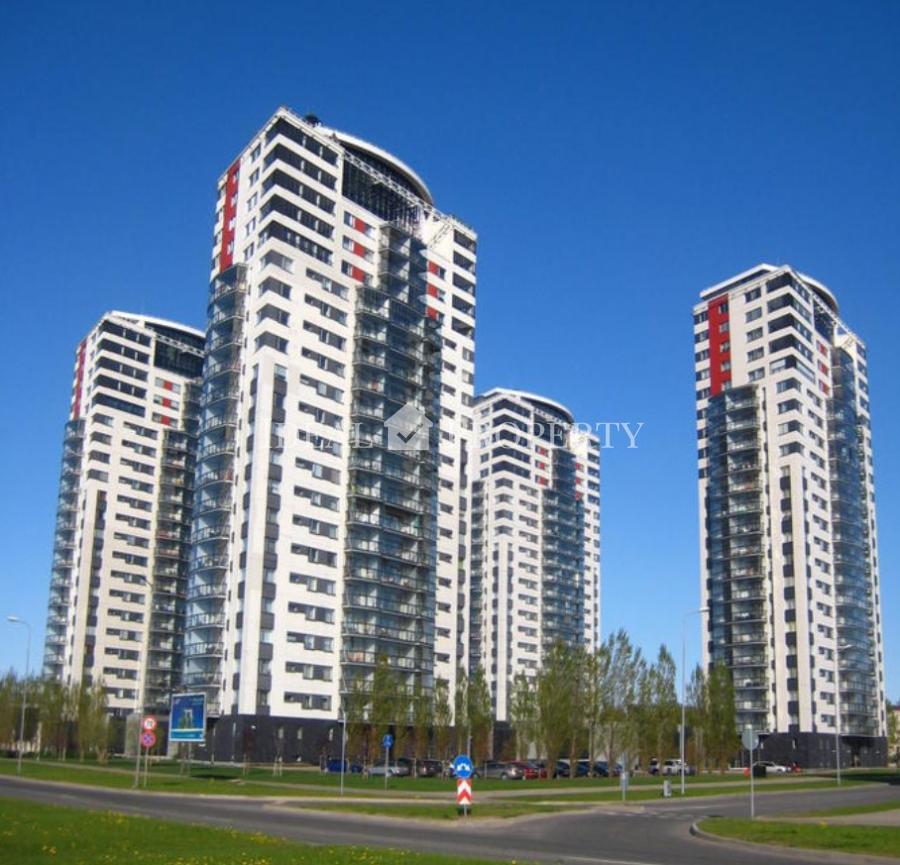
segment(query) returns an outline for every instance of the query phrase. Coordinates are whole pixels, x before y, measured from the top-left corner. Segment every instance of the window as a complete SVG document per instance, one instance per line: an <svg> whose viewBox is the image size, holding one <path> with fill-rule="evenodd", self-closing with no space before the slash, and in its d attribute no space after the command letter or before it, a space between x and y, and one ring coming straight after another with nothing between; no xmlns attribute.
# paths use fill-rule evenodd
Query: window
<svg viewBox="0 0 900 865"><path fill-rule="evenodd" d="M763 347L760 347L748 352L747 359L748 363L753 362L763 357L765 350Z"/></svg>
<svg viewBox="0 0 900 865"><path fill-rule="evenodd" d="M754 321L758 319L762 316L762 307L757 307L753 309L746 312L745 319L747 323Z"/></svg>

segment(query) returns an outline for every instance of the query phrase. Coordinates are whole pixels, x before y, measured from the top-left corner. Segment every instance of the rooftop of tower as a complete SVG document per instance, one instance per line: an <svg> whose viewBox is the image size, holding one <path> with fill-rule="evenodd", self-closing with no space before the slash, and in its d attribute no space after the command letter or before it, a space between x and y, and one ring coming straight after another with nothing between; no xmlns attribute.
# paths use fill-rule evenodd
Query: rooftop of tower
<svg viewBox="0 0 900 865"><path fill-rule="evenodd" d="M756 282L763 278L767 279L776 273L789 272L802 282L837 316L838 306L835 295L824 284L813 278L796 270L789 265L778 266L766 263L761 263L749 269L703 290L700 295L702 300L707 300L745 285Z"/></svg>
<svg viewBox="0 0 900 865"><path fill-rule="evenodd" d="M530 392L500 387L494 387L477 396L476 403L500 395L512 396L525 401L537 408L546 410L557 414L566 419L566 423L574 423L574 416L564 405L554 400Z"/></svg>

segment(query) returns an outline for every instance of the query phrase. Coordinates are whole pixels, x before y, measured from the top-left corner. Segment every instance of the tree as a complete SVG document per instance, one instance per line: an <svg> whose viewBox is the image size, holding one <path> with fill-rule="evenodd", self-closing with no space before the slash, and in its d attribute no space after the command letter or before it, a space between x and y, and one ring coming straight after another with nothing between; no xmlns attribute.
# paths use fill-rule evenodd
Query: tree
<svg viewBox="0 0 900 865"><path fill-rule="evenodd" d="M466 696L467 718L472 744L472 752L470 756L475 764L482 762L487 759L490 754L491 744L491 733L493 725L493 716L491 695L483 669L480 665L468 685Z"/></svg>
<svg viewBox="0 0 900 865"><path fill-rule="evenodd" d="M646 666L640 651L634 647L623 628L608 638L604 650L608 657L601 685L601 701L602 709L600 726L611 770L618 757L634 752L637 742L637 719L638 689Z"/></svg>
<svg viewBox="0 0 900 865"><path fill-rule="evenodd" d="M399 678L395 678L394 699L391 715L394 726L394 742L392 748L392 757L398 757L405 756L410 736L410 719L412 699L405 686Z"/></svg>
<svg viewBox="0 0 900 865"><path fill-rule="evenodd" d="M588 737L588 756L592 767L597 758L597 754L600 736L600 731L604 708L604 683L609 673L609 650L608 645L604 643L592 654L587 656L585 664L585 680L584 719Z"/></svg>
<svg viewBox="0 0 900 865"><path fill-rule="evenodd" d="M101 679L91 685L82 685L77 691L77 733L79 754L82 762L87 754L94 754L100 763L105 763L108 755L109 735L109 721L106 691Z"/></svg>
<svg viewBox="0 0 900 865"><path fill-rule="evenodd" d="M51 750L55 751L57 757L64 760L67 754L70 733L77 717L77 701L79 689L75 686L65 685L57 680L48 678L41 681L38 693L39 713L43 739Z"/></svg>
<svg viewBox="0 0 900 865"><path fill-rule="evenodd" d="M352 759L361 757L364 749L367 724L367 716L370 698L364 680L360 675L352 679L349 691L345 699L344 710L345 726L347 738L346 749L348 758Z"/></svg>
<svg viewBox="0 0 900 865"><path fill-rule="evenodd" d="M413 747L415 760L418 761L427 757L429 741L429 732L433 722L434 706L432 695L422 688L421 681L417 681L413 695L412 702Z"/></svg>
<svg viewBox="0 0 900 865"><path fill-rule="evenodd" d="M21 689L18 678L13 670L9 670L0 680L0 744L11 748L18 738L17 709L21 700Z"/></svg>
<svg viewBox="0 0 900 865"><path fill-rule="evenodd" d="M385 655L381 654L377 659L372 681L368 752L370 760L374 760L379 753L384 735L388 733L391 725L394 721L397 704L398 683Z"/></svg>
<svg viewBox="0 0 900 865"><path fill-rule="evenodd" d="M678 731L680 705L677 694L675 660L664 644L660 648L656 663L653 668L653 725L655 736L655 750L659 759L663 759L666 750L672 746Z"/></svg>
<svg viewBox="0 0 900 865"><path fill-rule="evenodd" d="M450 703L448 682L444 679L438 678L435 683L433 702L433 721L434 743L436 754L439 759L448 759L451 735L451 727L453 719L452 710Z"/></svg>
<svg viewBox="0 0 900 865"><path fill-rule="evenodd" d="M900 712L900 703L891 704L887 702L886 709L888 740L888 762L892 761L896 764L900 764L900 718L898 718L898 712Z"/></svg>
<svg viewBox="0 0 900 865"><path fill-rule="evenodd" d="M708 694L706 676L702 667L699 663L693 671L687 688L686 703L686 716L690 737L686 737L687 761L699 767L706 768L707 763L705 747L705 740Z"/></svg>
<svg viewBox="0 0 900 865"><path fill-rule="evenodd" d="M586 730L585 716L588 666L588 655L582 646L566 649L566 677L569 687L569 715L566 732L568 737L568 753L571 777L575 777L575 770Z"/></svg>
<svg viewBox="0 0 900 865"><path fill-rule="evenodd" d="M519 760L527 757L530 746L536 737L536 724L537 720L533 680L520 671L514 678L509 686L508 718L514 734L515 748L515 759Z"/></svg>
<svg viewBox="0 0 900 865"><path fill-rule="evenodd" d="M468 746L467 738L469 734L468 721L468 677L464 668L460 667L457 670L457 677L454 699L454 724L456 736L456 753L465 753Z"/></svg>
<svg viewBox="0 0 900 865"><path fill-rule="evenodd" d="M725 769L729 760L739 747L732 672L720 661L714 665L709 674L707 682L706 721L704 732L708 756L715 768L720 771Z"/></svg>
<svg viewBox="0 0 900 865"><path fill-rule="evenodd" d="M536 698L537 728L540 745L546 760L548 775L552 775L565 747L568 743L571 726L572 705L571 701L573 690L569 678L571 671L569 651L563 643L557 642L546 654L537 677Z"/></svg>

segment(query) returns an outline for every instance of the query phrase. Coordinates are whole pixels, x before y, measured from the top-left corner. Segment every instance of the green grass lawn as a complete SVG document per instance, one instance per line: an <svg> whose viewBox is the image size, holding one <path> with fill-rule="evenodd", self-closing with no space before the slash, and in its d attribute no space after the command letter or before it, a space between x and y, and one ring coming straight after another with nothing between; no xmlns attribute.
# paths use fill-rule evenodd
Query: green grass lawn
<svg viewBox="0 0 900 865"><path fill-rule="evenodd" d="M455 804L418 804L373 802L369 803L298 803L299 809L306 809L368 814L390 817L442 820L461 820L465 819ZM539 814L550 814L583 810L586 806L571 805L567 806L546 805L527 802L492 802L475 805L471 810L470 817L474 819L497 818L508 818Z"/></svg>
<svg viewBox="0 0 900 865"><path fill-rule="evenodd" d="M699 823L702 830L722 837L758 843L800 848L823 849L851 853L900 857L900 828L872 826L829 825L825 823L792 823L763 820L754 821L720 818L710 818Z"/></svg>
<svg viewBox="0 0 900 865"><path fill-rule="evenodd" d="M3 861L20 865L120 865L127 862L139 862L143 865L301 865L487 865L500 865L483 860L373 848L306 846L262 835L125 816L109 813L91 813L89 819L84 811L0 798L0 848L3 852Z"/></svg>
<svg viewBox="0 0 900 865"><path fill-rule="evenodd" d="M589 787L580 793L572 792L552 796L552 799L537 792L532 795L516 797L515 801L539 801L543 800L564 802L571 801L597 802L610 801L621 801L621 792L617 790L598 791ZM832 780L810 780L788 784L769 783L755 785L755 793L788 792L816 789L828 789L835 786ZM705 787L693 787L686 785L685 797L699 797L750 793L750 784L746 781L739 784ZM643 801L662 798L662 782L658 781L654 789L650 789L646 786L629 788L626 801ZM678 785L673 783L673 799L681 798ZM845 781L846 786L859 785L862 781Z"/></svg>
<svg viewBox="0 0 900 865"><path fill-rule="evenodd" d="M844 816L892 811L896 810L900 810L900 801L888 802L848 806L802 813L795 816L808 817L821 817Z"/></svg>
<svg viewBox="0 0 900 865"><path fill-rule="evenodd" d="M281 788L243 781L239 777L179 777L177 773L161 773L151 770L146 791L215 795L271 796L336 796L338 792L323 789L313 791L288 787ZM23 777L35 780L58 781L119 789L132 789L133 773L105 769L98 766L64 766L26 761L23 766ZM0 775L14 775L16 771L15 760L0 760Z"/></svg>

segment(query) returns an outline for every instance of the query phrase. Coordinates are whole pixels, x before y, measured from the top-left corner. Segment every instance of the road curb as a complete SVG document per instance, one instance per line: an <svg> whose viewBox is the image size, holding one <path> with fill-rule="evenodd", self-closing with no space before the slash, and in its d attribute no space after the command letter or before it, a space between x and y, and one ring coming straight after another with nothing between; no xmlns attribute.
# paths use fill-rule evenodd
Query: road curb
<svg viewBox="0 0 900 865"><path fill-rule="evenodd" d="M777 851L779 855L807 861L813 856L826 862L843 863L847 865L885 865L885 863L898 863L897 858L865 854L844 853L817 848L793 847L775 844L760 843L728 838L707 832L699 828L698 821L693 821L689 830L691 835L703 841L723 847L751 850L758 853Z"/></svg>

